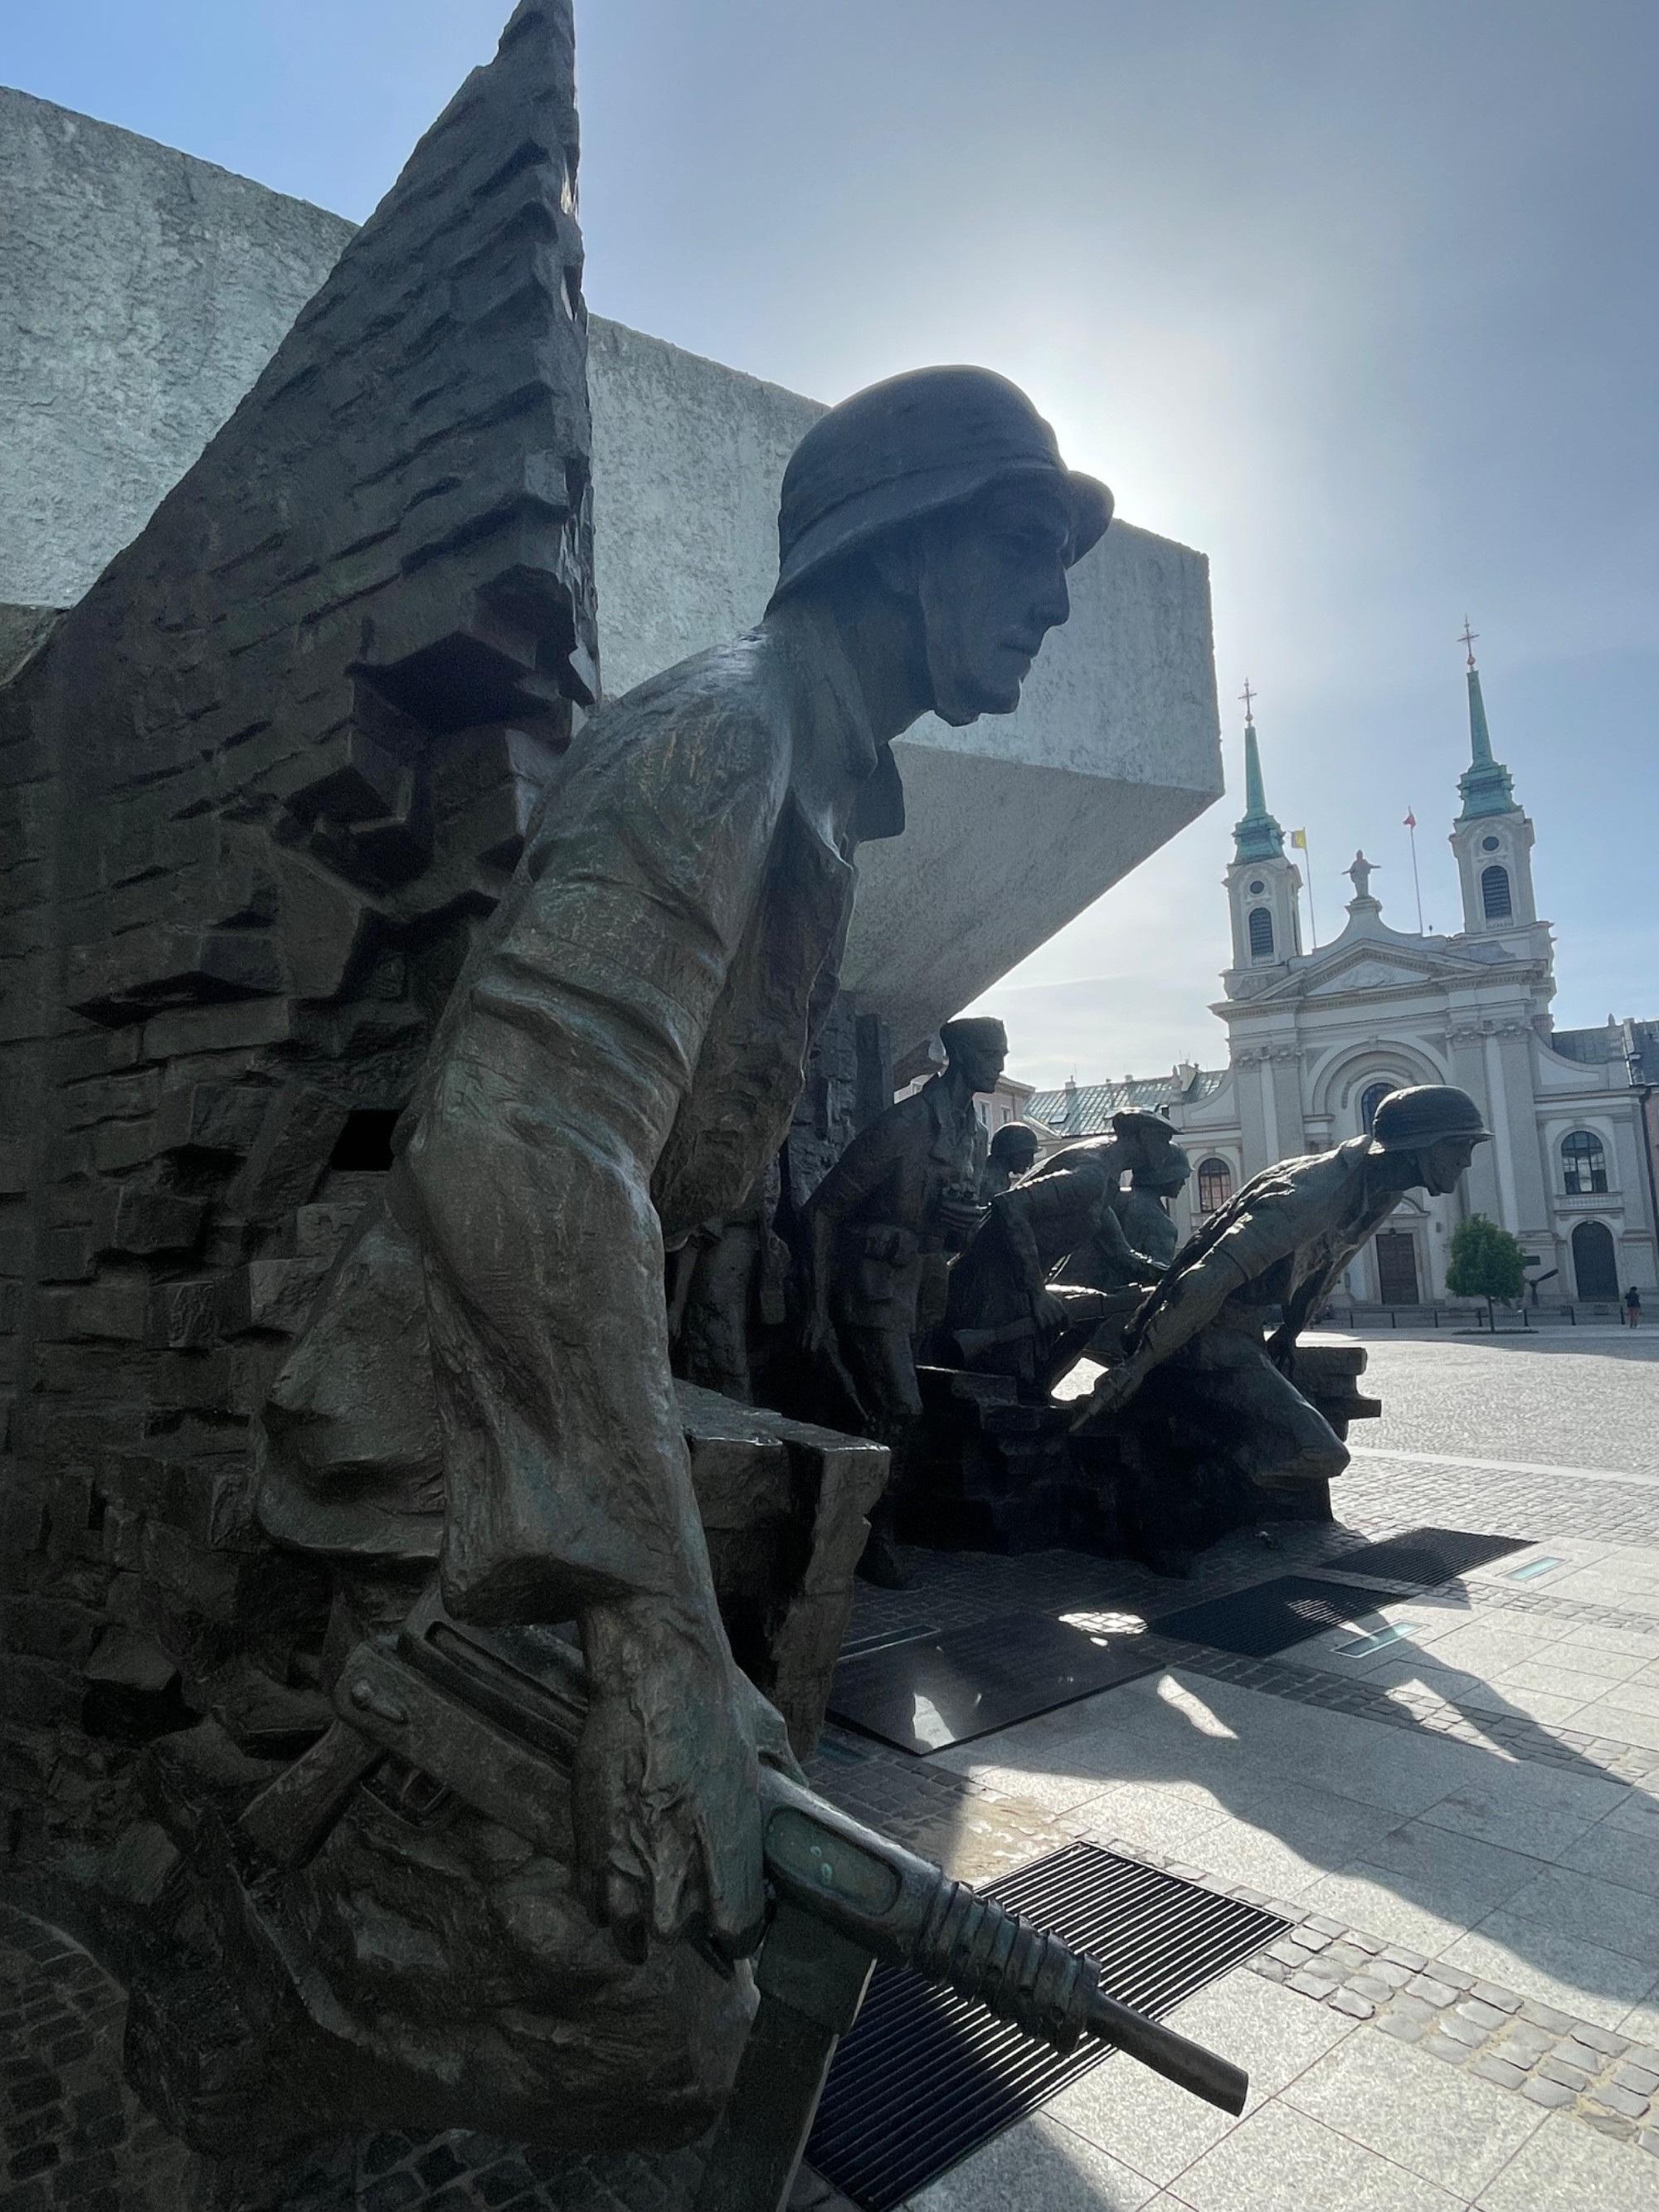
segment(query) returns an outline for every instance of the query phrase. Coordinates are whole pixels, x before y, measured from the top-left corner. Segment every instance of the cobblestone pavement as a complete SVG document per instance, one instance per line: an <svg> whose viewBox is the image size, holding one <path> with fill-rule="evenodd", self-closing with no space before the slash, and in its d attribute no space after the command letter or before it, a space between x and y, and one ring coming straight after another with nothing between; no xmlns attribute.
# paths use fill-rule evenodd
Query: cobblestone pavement
<svg viewBox="0 0 1659 2212"><path fill-rule="evenodd" d="M1573 1329L1556 1327L1527 1335L1411 1337L1381 1330L1361 1336L1370 1355L1365 1388L1383 1401L1383 1417L1357 1427L1356 1441L1392 1450L1447 1454L1468 1450L1486 1460L1629 1470L1659 1475L1659 1326L1647 1331Z"/></svg>
<svg viewBox="0 0 1659 2212"><path fill-rule="evenodd" d="M127 2003L123 1988L76 1943L31 1916L0 1905L0 2129L5 2145L0 2212L231 2212L247 2202L234 2182L197 2159L143 2112L122 2080L119 2060ZM700 2152L588 2158L531 2149L457 2130L422 2139L388 2133L331 2145L298 2162L260 2202L289 2212L681 2212L692 2202L703 2163ZM791 2212L854 2212L826 2182L805 2173L792 2198Z"/></svg>
<svg viewBox="0 0 1659 2212"><path fill-rule="evenodd" d="M119 2051L125 2008L124 1993L84 1952L55 1930L0 1906L0 2127L4 2141L0 2198L4 2212L176 2212L190 2155L143 2112L119 2077Z"/></svg>

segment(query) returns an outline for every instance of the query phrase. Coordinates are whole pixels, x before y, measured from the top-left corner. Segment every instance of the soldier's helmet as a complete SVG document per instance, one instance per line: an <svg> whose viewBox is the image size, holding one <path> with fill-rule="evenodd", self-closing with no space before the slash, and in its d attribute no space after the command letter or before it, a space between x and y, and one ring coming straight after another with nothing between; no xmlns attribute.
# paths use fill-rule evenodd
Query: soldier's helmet
<svg viewBox="0 0 1659 2212"><path fill-rule="evenodd" d="M970 366L943 366L905 373L867 388L830 409L805 435L785 470L779 519L780 568L774 604L827 564L896 526L963 501L1000 482L1024 477L1053 484L1071 516L1066 563L1072 566L1101 538L1113 514L1112 495L1103 484L1064 465L1053 430L1018 386L991 371Z"/></svg>
<svg viewBox="0 0 1659 2212"><path fill-rule="evenodd" d="M1376 1108L1372 1131L1376 1148L1385 1152L1422 1149L1446 1139L1459 1138L1479 1142L1489 1139L1476 1103L1465 1091L1449 1085L1418 1085L1400 1090L1388 1095Z"/></svg>
<svg viewBox="0 0 1659 2212"><path fill-rule="evenodd" d="M1033 1158L1038 1147L1038 1140L1035 1131L1029 1125L1018 1122L1009 1122L1000 1127L991 1138L988 1158L1000 1164L1005 1160L1022 1157Z"/></svg>

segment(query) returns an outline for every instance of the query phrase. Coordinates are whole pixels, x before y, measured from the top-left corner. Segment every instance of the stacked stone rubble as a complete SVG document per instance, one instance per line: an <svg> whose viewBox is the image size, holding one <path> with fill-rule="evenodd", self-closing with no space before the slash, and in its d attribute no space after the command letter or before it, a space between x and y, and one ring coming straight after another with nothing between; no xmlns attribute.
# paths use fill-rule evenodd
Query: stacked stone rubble
<svg viewBox="0 0 1659 2212"><path fill-rule="evenodd" d="M251 1519L254 1413L322 1279L390 1161L390 1134L470 938L506 884L537 792L598 690L570 15L566 0L525 0L492 65L471 76L234 416L143 532L0 690L0 1343L8 1421L0 1495L6 1845L26 1868L130 1836L143 1745L203 1712L228 1765L281 1754L316 1730L327 1591L316 1570L264 1544Z"/></svg>

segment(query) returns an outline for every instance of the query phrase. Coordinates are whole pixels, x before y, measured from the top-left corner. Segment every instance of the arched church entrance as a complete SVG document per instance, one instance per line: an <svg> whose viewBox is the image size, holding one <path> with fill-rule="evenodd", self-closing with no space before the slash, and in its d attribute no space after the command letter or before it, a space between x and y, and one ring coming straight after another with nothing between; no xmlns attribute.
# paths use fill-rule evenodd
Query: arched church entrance
<svg viewBox="0 0 1659 2212"><path fill-rule="evenodd" d="M1606 1224L1586 1220L1575 1225L1571 1237L1574 1273L1577 1295L1581 1300L1618 1300L1620 1291L1613 1239Z"/></svg>

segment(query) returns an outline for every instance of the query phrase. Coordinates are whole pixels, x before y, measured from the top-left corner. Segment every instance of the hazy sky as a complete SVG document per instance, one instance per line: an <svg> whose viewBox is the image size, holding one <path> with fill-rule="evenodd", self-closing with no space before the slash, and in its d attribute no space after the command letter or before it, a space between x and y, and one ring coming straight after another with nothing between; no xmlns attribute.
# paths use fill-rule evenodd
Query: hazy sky
<svg viewBox="0 0 1659 2212"><path fill-rule="evenodd" d="M1041 1081L1164 1071L1179 1056L1219 1061L1224 1034L1207 1010L1227 949L1221 875L1239 802L1238 690L1255 684L1270 805L1310 835L1320 934L1334 933L1357 843L1376 860L1387 921L1415 926L1403 815L1415 808L1427 922L1457 926L1448 829L1468 739L1458 629L1474 618L1495 747L1535 822L1538 901L1558 929L1560 1024L1659 1013L1659 825L1656 207L1659 9L1651 0L578 0L587 293L595 310L825 400L925 360L981 360L1018 379L1055 423L1068 457L1113 484L1122 515L1209 554L1231 793L987 998L1010 1023L1015 1069ZM489 55L510 0L83 0L76 8L12 7L0 27L0 78L359 218L367 214L470 64Z"/></svg>

